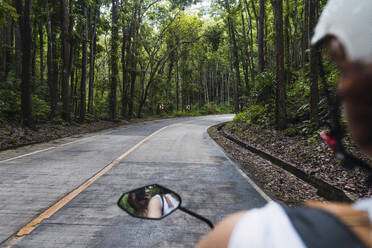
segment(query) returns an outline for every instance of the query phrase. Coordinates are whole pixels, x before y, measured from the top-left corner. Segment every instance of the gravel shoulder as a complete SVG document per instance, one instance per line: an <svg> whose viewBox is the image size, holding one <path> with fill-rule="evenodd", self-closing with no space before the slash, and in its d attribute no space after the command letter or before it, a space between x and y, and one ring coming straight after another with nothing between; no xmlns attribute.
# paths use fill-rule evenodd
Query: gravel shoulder
<svg viewBox="0 0 372 248"><path fill-rule="evenodd" d="M270 128L262 129L238 123L231 122L225 126L223 130L230 135L235 137L256 148L269 153L283 160L291 163L303 171L327 182L336 187L352 194L358 198L368 197L372 196L372 191L367 186L365 182L367 175L365 172L359 169L351 170L347 170L340 166L327 146L321 139L315 136L308 137L299 135L291 137L286 136L281 132ZM291 206L299 205L306 200L325 200L317 194L317 189L313 187L284 170L260 157L250 152L233 142L227 139L214 127L209 129L209 133L214 140L232 157L241 164L261 187L280 201ZM358 156L362 156L349 141L346 145Z"/></svg>
<svg viewBox="0 0 372 248"><path fill-rule="evenodd" d="M20 126L17 124L7 124L0 127L0 151L12 149L24 146L38 144L68 137L76 136L81 137L86 134L100 132L100 131L109 130L131 124L160 119L166 119L172 117L157 118L147 117L149 118L133 119L129 121L123 120L112 121L98 120L82 123L74 122L70 124L64 123L56 123L54 122L39 124L33 129Z"/></svg>

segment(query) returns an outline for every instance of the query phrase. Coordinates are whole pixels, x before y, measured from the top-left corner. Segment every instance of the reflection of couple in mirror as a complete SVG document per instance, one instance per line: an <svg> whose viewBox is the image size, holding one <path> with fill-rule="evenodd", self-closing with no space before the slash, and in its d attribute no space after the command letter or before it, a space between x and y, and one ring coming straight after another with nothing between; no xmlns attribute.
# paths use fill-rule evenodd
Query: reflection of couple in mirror
<svg viewBox="0 0 372 248"><path fill-rule="evenodd" d="M160 218L170 213L179 206L179 198L173 193L168 193L162 194L158 193L152 196L149 188L141 188L130 193L128 199L128 203L133 209L135 215L148 218Z"/></svg>

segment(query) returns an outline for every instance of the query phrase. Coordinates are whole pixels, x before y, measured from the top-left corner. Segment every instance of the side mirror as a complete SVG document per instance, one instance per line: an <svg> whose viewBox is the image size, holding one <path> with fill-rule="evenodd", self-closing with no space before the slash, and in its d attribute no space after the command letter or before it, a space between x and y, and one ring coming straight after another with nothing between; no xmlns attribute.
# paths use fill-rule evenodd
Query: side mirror
<svg viewBox="0 0 372 248"><path fill-rule="evenodd" d="M148 219L161 219L169 215L179 208L181 204L181 200L180 196L176 193L162 186L155 184L145 186L125 193L119 198L118 202L118 206L130 215L134 217Z"/></svg>

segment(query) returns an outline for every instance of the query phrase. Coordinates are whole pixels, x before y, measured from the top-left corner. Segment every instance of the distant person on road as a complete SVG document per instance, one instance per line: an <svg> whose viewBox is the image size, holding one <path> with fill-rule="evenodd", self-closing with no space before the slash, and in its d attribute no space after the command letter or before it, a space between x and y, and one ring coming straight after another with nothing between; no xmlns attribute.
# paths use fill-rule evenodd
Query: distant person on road
<svg viewBox="0 0 372 248"><path fill-rule="evenodd" d="M306 208L288 208L273 202L268 203L265 207L231 215L218 224L209 234L204 237L197 247L202 248L209 247L213 248L226 247L232 248L255 247L285 248L322 247L372 247L372 199L364 199L351 204L342 204L318 202L309 202L305 204ZM322 43L328 45L331 55L338 65L341 71L341 80L338 86L337 94L344 108L349 128L353 138L364 153L372 157L372 0L329 0L323 11L316 28L312 42L313 46Z"/></svg>

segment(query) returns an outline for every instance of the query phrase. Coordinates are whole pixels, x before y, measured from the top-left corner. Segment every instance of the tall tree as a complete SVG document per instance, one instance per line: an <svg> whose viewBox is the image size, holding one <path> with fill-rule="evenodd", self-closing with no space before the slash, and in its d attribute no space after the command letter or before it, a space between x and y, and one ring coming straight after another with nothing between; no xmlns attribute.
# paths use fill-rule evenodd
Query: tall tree
<svg viewBox="0 0 372 248"><path fill-rule="evenodd" d="M258 30L258 42L257 40L258 46L258 72L263 72L265 68L264 46L264 36L265 16L265 0L259 0L259 11Z"/></svg>
<svg viewBox="0 0 372 248"><path fill-rule="evenodd" d="M131 77L130 84L130 92L128 107L128 119L129 119L133 118L134 114L134 108L135 90L135 86L137 75L137 67L138 43L137 39L141 22L140 19L141 13L140 15L141 3L142 1L135 0L133 6L132 11L132 15L130 25L130 36L132 40L130 48L131 48L129 53L130 63L130 79Z"/></svg>
<svg viewBox="0 0 372 248"><path fill-rule="evenodd" d="M43 84L44 82L44 41L43 28L42 21L43 23L43 18L42 14L39 18L38 24L39 38L39 44L40 62L40 83Z"/></svg>
<svg viewBox="0 0 372 248"><path fill-rule="evenodd" d="M80 121L84 123L86 111L86 93L87 63L87 52L88 32L88 16L87 5L86 1L82 1L83 7L84 18L83 23L83 30L82 51L82 72L81 76L80 93Z"/></svg>
<svg viewBox="0 0 372 248"><path fill-rule="evenodd" d="M247 12L249 17L248 19L250 35L249 36L249 46L250 50L249 62L250 67L251 81L253 83L255 79L255 70L254 61L253 56L254 58L253 37L253 32L252 17L249 6L248 8L247 6Z"/></svg>
<svg viewBox="0 0 372 248"><path fill-rule="evenodd" d="M56 33L55 29L56 25L56 15L54 10L52 15L48 2L49 1L45 1L46 19L47 43L47 82L49 89L50 104L50 108L49 119L53 119L55 117L58 99L58 69L57 54Z"/></svg>
<svg viewBox="0 0 372 248"><path fill-rule="evenodd" d="M276 124L279 129L283 129L287 126L286 117L286 85L284 71L284 51L283 28L283 0L270 0L273 7L274 15L275 42L275 55L276 79Z"/></svg>
<svg viewBox="0 0 372 248"><path fill-rule="evenodd" d="M2 43L2 45L0 45L0 80L5 80L7 77L11 67L12 63L12 48L13 26L13 21L10 14L10 10L6 10L5 16L4 17L6 21L5 25L0 24L0 40ZM1 20L3 18L0 18L0 22Z"/></svg>
<svg viewBox="0 0 372 248"><path fill-rule="evenodd" d="M61 88L62 94L62 105L63 103L62 118L66 121L71 121L70 99L69 87L70 65L70 47L69 24L70 21L69 16L68 0L60 0L61 18L61 26L62 54L62 90Z"/></svg>
<svg viewBox="0 0 372 248"><path fill-rule="evenodd" d="M236 113L239 112L239 100L240 96L239 92L239 88L241 84L241 79L240 75L239 62L238 49L235 35L235 31L232 18L231 15L230 1L229 0L225 0L225 7L227 11L227 22L229 34L229 42L231 43L233 59L234 59L234 66L236 78L235 77L236 83L234 89L235 94L234 95L234 110Z"/></svg>
<svg viewBox="0 0 372 248"><path fill-rule="evenodd" d="M24 125L29 126L33 126L32 106L31 95L32 82L31 78L32 68L32 58L31 54L32 48L32 35L31 20L30 15L32 4L32 0L25 0L23 5L23 0L15 0L17 11L19 15L19 23L20 29L22 33L21 37L22 49L22 68L21 91L21 104L22 120Z"/></svg>
<svg viewBox="0 0 372 248"><path fill-rule="evenodd" d="M117 95L118 73L118 41L119 37L118 30L118 0L112 0L112 20L111 43L111 87L109 99L109 103L110 117L112 120L116 119L116 103Z"/></svg>
<svg viewBox="0 0 372 248"><path fill-rule="evenodd" d="M95 61L96 54L97 32L97 20L99 17L99 12L100 14L99 8L99 4L98 0L96 0L93 5L93 6L90 11L90 18L89 16L90 23L89 27L90 33L89 31L90 37L90 48L89 63L90 67L89 72L89 82L88 107L88 111L91 115L93 112L93 103L94 89Z"/></svg>
<svg viewBox="0 0 372 248"><path fill-rule="evenodd" d="M319 97L318 82L318 60L319 52L317 47L311 47L310 54L310 119L312 124L316 127L319 125L318 108ZM312 34L316 23L317 13L316 13L318 1L314 0L309 0L309 33Z"/></svg>
<svg viewBox="0 0 372 248"><path fill-rule="evenodd" d="M17 80L21 80L22 76L22 53L23 49L22 40L22 34L21 27L22 17L20 17L18 21L16 21L14 26L15 40L15 77ZM18 9L17 7L18 1L14 0L15 7Z"/></svg>
<svg viewBox="0 0 372 248"><path fill-rule="evenodd" d="M303 0L305 5L304 7L303 16L302 21L303 19L302 28L302 45L301 43L302 49L302 67L305 68L307 68L305 66L308 61L308 57L307 50L309 46L309 28L308 30L309 24L309 0Z"/></svg>
<svg viewBox="0 0 372 248"><path fill-rule="evenodd" d="M242 10L241 13L242 24L243 38L243 49L244 55L242 59L243 61L244 79L246 87L246 94L248 97L250 92L249 77L249 72L248 67L250 62L249 59L248 44L246 30L244 13ZM246 6L247 8L249 7L247 6Z"/></svg>
<svg viewBox="0 0 372 248"><path fill-rule="evenodd" d="M129 78L129 73L128 69L130 56L131 46L132 25L131 25L129 21L127 21L126 15L122 15L123 19L122 30L123 35L122 42L122 51L121 57L122 71L122 100L121 98L122 110L121 115L124 119L128 117L128 100ZM122 0L121 5L123 14L124 13L126 13L127 7L128 2L123 0Z"/></svg>

